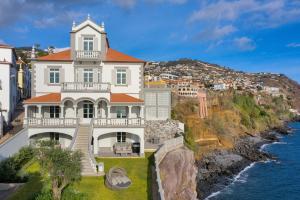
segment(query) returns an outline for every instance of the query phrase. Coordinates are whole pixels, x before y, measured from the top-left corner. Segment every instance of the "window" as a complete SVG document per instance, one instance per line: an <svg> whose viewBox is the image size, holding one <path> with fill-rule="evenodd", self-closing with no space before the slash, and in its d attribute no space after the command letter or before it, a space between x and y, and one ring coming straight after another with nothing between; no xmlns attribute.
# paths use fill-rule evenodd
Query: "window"
<svg viewBox="0 0 300 200"><path fill-rule="evenodd" d="M0 80L0 90L2 90L2 80Z"/></svg>
<svg viewBox="0 0 300 200"><path fill-rule="evenodd" d="M50 106L50 118L59 118L59 113L60 115L59 110L60 112L59 106Z"/></svg>
<svg viewBox="0 0 300 200"><path fill-rule="evenodd" d="M84 83L92 83L93 81L93 69L84 69Z"/></svg>
<svg viewBox="0 0 300 200"><path fill-rule="evenodd" d="M83 118L93 118L94 113L93 115L94 110L93 105L93 104L89 102L84 102L83 105Z"/></svg>
<svg viewBox="0 0 300 200"><path fill-rule="evenodd" d="M93 37L84 37L83 41L84 45L84 51L93 51Z"/></svg>
<svg viewBox="0 0 300 200"><path fill-rule="evenodd" d="M60 82L59 77L59 69L50 69L50 77L49 75L50 81L49 80L50 84L59 84L59 80Z"/></svg>
<svg viewBox="0 0 300 200"><path fill-rule="evenodd" d="M117 108L117 118L126 118L127 116L126 112L126 108Z"/></svg>
<svg viewBox="0 0 300 200"><path fill-rule="evenodd" d="M126 69L117 69L117 85L126 85Z"/></svg>
<svg viewBox="0 0 300 200"><path fill-rule="evenodd" d="M117 141L118 143L122 143L126 142L126 132L117 132Z"/></svg>

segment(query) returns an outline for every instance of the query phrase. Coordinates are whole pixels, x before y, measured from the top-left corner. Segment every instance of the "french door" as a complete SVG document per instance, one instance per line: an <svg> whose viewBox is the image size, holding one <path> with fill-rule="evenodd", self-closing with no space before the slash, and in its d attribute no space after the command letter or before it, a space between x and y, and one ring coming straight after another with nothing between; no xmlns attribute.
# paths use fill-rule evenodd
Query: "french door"
<svg viewBox="0 0 300 200"><path fill-rule="evenodd" d="M93 118L94 112L93 104L91 103L87 103L87 102L83 104L83 118Z"/></svg>

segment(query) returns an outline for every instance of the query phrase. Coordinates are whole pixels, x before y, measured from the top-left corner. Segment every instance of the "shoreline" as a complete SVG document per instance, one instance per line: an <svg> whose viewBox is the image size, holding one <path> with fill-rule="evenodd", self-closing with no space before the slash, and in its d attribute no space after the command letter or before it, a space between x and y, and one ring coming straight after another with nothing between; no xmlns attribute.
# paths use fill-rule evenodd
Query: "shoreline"
<svg viewBox="0 0 300 200"><path fill-rule="evenodd" d="M253 167L256 163L261 162L267 162L271 160L277 160L272 155L262 150L268 145L279 143L280 135L288 135L293 131L286 124L290 122L286 122L283 127L276 127L267 131L263 132L256 136L244 136L238 139L233 149L231 150L215 150L205 155L202 159L197 161L196 164L198 168L197 183L197 187L198 199L203 199L208 200L218 195L226 188L238 180L239 177L246 171Z"/></svg>

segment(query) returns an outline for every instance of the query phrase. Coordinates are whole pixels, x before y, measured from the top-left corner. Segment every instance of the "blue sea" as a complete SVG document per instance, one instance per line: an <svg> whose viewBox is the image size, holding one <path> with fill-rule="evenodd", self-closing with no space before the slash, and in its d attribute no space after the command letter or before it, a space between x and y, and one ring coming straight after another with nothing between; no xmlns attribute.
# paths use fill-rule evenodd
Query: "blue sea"
<svg viewBox="0 0 300 200"><path fill-rule="evenodd" d="M260 149L263 151L269 152L279 158L275 161L254 163L249 166L240 173L233 179L231 184L222 190L213 194L206 199L213 200L300 200L300 123L290 123L289 126L294 129L294 133L290 135L281 137L280 142L265 145Z"/></svg>

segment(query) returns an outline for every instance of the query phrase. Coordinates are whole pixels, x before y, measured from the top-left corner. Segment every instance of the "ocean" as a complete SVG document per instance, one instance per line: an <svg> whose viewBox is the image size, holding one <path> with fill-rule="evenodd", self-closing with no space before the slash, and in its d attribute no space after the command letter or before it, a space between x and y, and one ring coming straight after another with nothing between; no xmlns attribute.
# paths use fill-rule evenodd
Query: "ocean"
<svg viewBox="0 0 300 200"><path fill-rule="evenodd" d="M231 184L222 190L211 195L206 200L300 200L300 123L290 123L289 126L294 129L294 133L290 135L281 137L280 142L265 145L261 147L262 151L268 152L277 157L276 161L272 161L253 163L242 171L233 179Z"/></svg>

